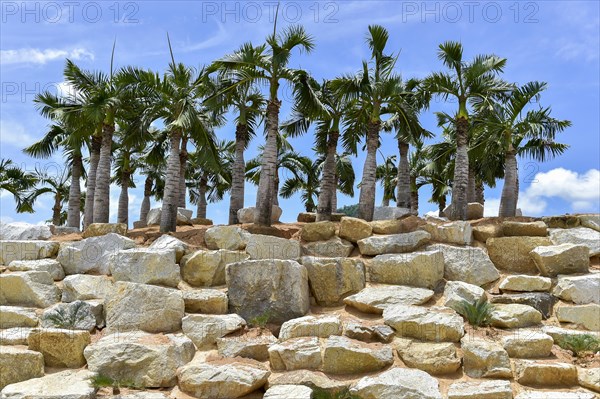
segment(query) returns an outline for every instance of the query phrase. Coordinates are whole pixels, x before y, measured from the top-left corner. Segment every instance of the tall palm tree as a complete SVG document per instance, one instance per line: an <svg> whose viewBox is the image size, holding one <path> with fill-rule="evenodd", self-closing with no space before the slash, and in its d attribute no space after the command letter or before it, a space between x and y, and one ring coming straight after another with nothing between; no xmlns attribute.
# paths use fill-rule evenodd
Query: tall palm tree
<svg viewBox="0 0 600 399"><path fill-rule="evenodd" d="M0 159L0 191L5 190L11 194L15 200L17 212L24 212L33 213L33 209L25 201L27 191L34 187L37 181L36 175L23 170L16 165L11 159L4 159Z"/></svg>
<svg viewBox="0 0 600 399"><path fill-rule="evenodd" d="M309 157L303 156L298 157L298 163L299 169L295 169L295 173L289 178L285 180L280 192L281 196L286 199L291 197L298 192L301 193L301 198L304 204L306 212L314 212L316 205L315 199L319 196L320 187L319 186L319 171L318 164L314 163Z"/></svg>
<svg viewBox="0 0 600 399"><path fill-rule="evenodd" d="M151 129L147 132L150 136L148 141L149 145L146 150L145 154L139 158L139 167L141 174L145 176L144 183L143 199L140 209L140 225L144 228L147 224L147 217L150 210L152 196L158 201L163 199L165 183L165 174L166 164L165 155L168 150L167 131Z"/></svg>
<svg viewBox="0 0 600 399"><path fill-rule="evenodd" d="M491 55L478 55L470 62L464 62L463 57L463 47L460 42L449 41L439 45L438 57L451 72L435 72L429 75L423 82L423 87L426 92L439 96L446 100L451 97L458 101L458 109L455 116L456 140L457 147L452 192L451 219L467 220L467 199L469 168L468 148L469 130L469 104L478 103L491 103L494 96L511 90L513 86L499 79L498 74L502 73L506 63L506 59Z"/></svg>
<svg viewBox="0 0 600 399"><path fill-rule="evenodd" d="M266 83L269 87L269 95L266 112L266 123L267 137L263 155L261 171L256 204L257 209L255 223L260 225L271 226L272 205L277 194L274 184L277 174L276 170L277 156L277 141L279 125L279 115L281 104L278 95L281 81L293 82L297 79L298 71L288 67L291 55L294 49L298 48L310 53L314 46L313 39L307 34L302 26L290 26L278 34L277 29L277 18L274 25L273 33L267 37L265 44L254 47L249 42L236 52L223 58L215 63L215 67L225 69L235 73L236 85L242 85L252 83Z"/></svg>

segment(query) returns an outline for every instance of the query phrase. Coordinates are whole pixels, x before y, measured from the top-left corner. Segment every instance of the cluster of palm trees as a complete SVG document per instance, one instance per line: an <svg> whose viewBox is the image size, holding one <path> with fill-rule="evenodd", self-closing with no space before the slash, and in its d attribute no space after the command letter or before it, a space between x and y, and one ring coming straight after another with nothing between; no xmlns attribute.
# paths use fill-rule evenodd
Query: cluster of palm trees
<svg viewBox="0 0 600 399"><path fill-rule="evenodd" d="M51 120L51 127L41 140L24 150L33 157L45 158L62 149L69 173L53 180L41 173L24 172L4 160L0 166L3 187L15 195L19 211L31 211L35 197L51 191L55 197L54 223L77 227L95 222L109 222L110 183L121 186L117 222L128 222L128 188L135 187L135 176L144 176L144 195L139 218L145 222L150 206L150 198L162 199L161 232L175 231L178 207L185 207L187 198L197 206L197 217L206 218L206 201L219 201L230 191L229 224L238 223L237 211L244 206L244 187L246 179L258 185L255 223L270 226L272 210L280 195L285 199L299 192L307 211L316 211L317 220L330 220L337 207L337 191L353 196L355 183L352 159L361 145L366 156L359 188L358 216L368 221L373 218L377 180L384 186L384 206L394 199L396 206L418 211L418 188L429 184L432 188L432 199L450 219L466 220L468 202L483 202L483 185L493 187L498 179L504 179L499 216L515 216L519 189L517 156L529 156L541 161L564 152L568 146L555 142L556 134L571 126L569 121L552 118L550 109L538 105L547 84L533 81L520 87L501 79L506 60L493 55L478 55L468 62L463 59L463 46L457 42L441 43L437 54L446 69L421 79L403 80L397 70L398 54L386 52L389 33L383 26L369 25L367 41L371 54L358 73L317 82L308 71L290 68L289 61L294 52L310 53L316 44L301 26L292 26L277 32L277 24L263 45L243 44L238 50L199 70L177 63L171 50L171 64L163 74L136 67L127 67L106 73L85 71L68 59L64 70L65 81L75 90L63 96L45 92L34 99L41 114ZM425 145L435 135L423 128L418 118L435 96L458 105L454 113L437 113L441 141ZM315 159L295 152L288 140L313 128ZM376 165L381 132L394 132L399 152ZM294 94L291 117L280 122L280 85L290 84ZM245 162L244 152L262 125L267 137L258 157ZM228 114L234 114L235 141L219 140L214 130L225 125ZM280 171L287 168L290 177L280 184ZM61 211L63 203L68 205L65 217ZM84 179L86 188L82 194L80 183ZM451 202L447 208L446 197L451 193Z"/></svg>

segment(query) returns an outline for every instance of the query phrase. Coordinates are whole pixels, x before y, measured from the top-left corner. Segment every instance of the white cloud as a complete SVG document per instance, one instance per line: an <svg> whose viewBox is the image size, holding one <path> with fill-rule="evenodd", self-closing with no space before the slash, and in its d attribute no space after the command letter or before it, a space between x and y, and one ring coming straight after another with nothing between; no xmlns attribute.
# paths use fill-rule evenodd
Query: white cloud
<svg viewBox="0 0 600 399"><path fill-rule="evenodd" d="M0 64L4 65L15 64L45 64L50 61L59 60L66 58L70 58L74 60L84 60L82 59L94 60L94 54L83 48L74 48L69 50L65 49L54 49L20 48L22 49L0 50Z"/></svg>
<svg viewBox="0 0 600 399"><path fill-rule="evenodd" d="M31 135L26 132L25 127L21 124L15 121L11 120L0 120L0 144L7 144L17 146L20 148L22 148L34 142L35 140Z"/></svg>

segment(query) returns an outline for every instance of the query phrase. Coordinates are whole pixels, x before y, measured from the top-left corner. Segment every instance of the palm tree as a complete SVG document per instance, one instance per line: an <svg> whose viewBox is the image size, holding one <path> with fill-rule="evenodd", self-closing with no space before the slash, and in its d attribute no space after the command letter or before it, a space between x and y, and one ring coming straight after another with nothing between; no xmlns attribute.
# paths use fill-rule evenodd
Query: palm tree
<svg viewBox="0 0 600 399"><path fill-rule="evenodd" d="M165 155L168 150L168 144L167 140L168 132L163 130L157 130L151 129L148 133L150 136L148 141L150 145L147 149L145 154L139 158L139 168L142 174L145 175L144 184L144 195L140 209L140 225L144 228L147 224L147 217L150 210L150 198L153 197L158 201L163 199L165 183L165 172L166 166Z"/></svg>
<svg viewBox="0 0 600 399"><path fill-rule="evenodd" d="M409 129L419 129L416 113L405 97L401 77L393 72L398 56L384 54L385 47L389 38L388 30L378 25L370 25L367 37L367 43L371 51L371 62L363 61L363 70L354 76L347 76L332 81L332 88L338 91L346 98L356 100L348 115L349 124L348 128L352 135L358 136L362 135L366 136L366 143L367 155L364 163L359 202L359 217L368 221L372 221L375 204L376 180L376 155L379 144L379 135L382 128L382 115L395 115L399 124Z"/></svg>
<svg viewBox="0 0 600 399"><path fill-rule="evenodd" d="M52 223L57 226L62 225L61 220L62 208L69 196L70 186L69 188L70 171L65 169L56 174L36 169L34 173L37 185L28 191L24 199L25 209L33 209L36 200L42 195L49 193L53 195L54 199L52 218Z"/></svg>
<svg viewBox="0 0 600 399"><path fill-rule="evenodd" d="M267 226L271 225L272 204L277 193L274 183L277 176L276 166L277 160L277 142L279 123L279 113L281 105L278 94L281 81L294 82L300 74L297 70L288 67L291 55L295 47L310 53L314 46L313 39L307 34L302 26L292 26L287 28L281 33L277 33L277 18L274 25L273 33L267 37L265 44L255 47L248 43L242 46L240 50L216 62L215 67L234 72L236 84L241 85L257 83L265 83L269 85L269 95L266 112L266 123L267 137L262 159L262 164L256 204L256 224Z"/></svg>
<svg viewBox="0 0 600 399"><path fill-rule="evenodd" d="M499 217L515 216L517 206L519 187L518 175L517 156L528 156L542 162L549 158L562 154L569 146L555 141L556 134L561 132L571 125L571 121L554 119L551 115L551 109L540 107L527 110L529 104L534 100L538 103L542 93L546 88L546 83L533 81L517 88L500 104L493 105L485 115L484 125L491 143L496 153L504 155L504 184L500 204Z"/></svg>
<svg viewBox="0 0 600 399"><path fill-rule="evenodd" d="M377 181L381 182L384 191L382 201L382 206L389 206L390 200L396 201L395 190L397 186L397 180L399 176L398 169L396 166L396 155L392 155L384 158L384 163L377 166L376 173Z"/></svg>
<svg viewBox="0 0 600 399"><path fill-rule="evenodd" d="M452 191L451 219L467 220L467 199L469 167L468 151L469 129L469 104L480 103L491 103L494 96L510 90L514 87L497 78L498 74L502 72L506 63L506 59L491 55L478 55L469 64L463 60L463 48L460 42L447 41L439 46L438 57L451 72L436 72L429 75L423 82L423 88L426 92L440 96L445 100L452 97L458 101L458 109L455 117L456 143L457 148Z"/></svg>
<svg viewBox="0 0 600 399"><path fill-rule="evenodd" d="M34 187L37 181L36 176L19 168L12 160L2 158L4 159L0 159L0 191L5 190L13 195L16 205L17 212L24 212L33 213L33 209L25 201L27 191Z"/></svg>
<svg viewBox="0 0 600 399"><path fill-rule="evenodd" d="M306 212L314 212L316 205L315 200L319 195L320 188L319 185L319 169L317 164L312 161L309 157L301 156L297 159L299 169L295 169L295 173L289 178L285 180L280 192L281 196L286 199L291 197L295 194L299 192L301 193L301 198L304 204Z"/></svg>

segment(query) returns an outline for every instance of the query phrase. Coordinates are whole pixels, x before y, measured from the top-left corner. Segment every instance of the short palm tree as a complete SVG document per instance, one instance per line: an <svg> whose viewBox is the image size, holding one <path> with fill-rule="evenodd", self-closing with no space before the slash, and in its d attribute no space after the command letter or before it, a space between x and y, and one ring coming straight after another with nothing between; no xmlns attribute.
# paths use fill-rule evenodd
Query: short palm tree
<svg viewBox="0 0 600 399"><path fill-rule="evenodd" d="M384 163L377 166L376 173L377 180L380 181L383 188L382 206L389 206L390 200L396 201L395 191L397 186L398 173L398 169L396 165L397 156L392 155L384 158Z"/></svg>
<svg viewBox="0 0 600 399"><path fill-rule="evenodd" d="M68 200L70 188L69 182L70 180L70 170L66 169L55 173L36 169L34 173L37 182L35 186L28 191L24 199L25 206L23 210L33 209L36 201L39 197L45 194L52 194L54 201L52 211L52 223L57 226L62 225L62 214L63 204Z"/></svg>
<svg viewBox="0 0 600 399"><path fill-rule="evenodd" d="M300 169L295 170L295 173L289 178L284 181L280 191L282 198L291 198L295 193L300 193L301 199L304 204L306 212L314 212L316 207L316 202L315 200L319 195L320 186L319 171L318 165L312 161L309 157L303 156L298 157L298 165Z"/></svg>
<svg viewBox="0 0 600 399"><path fill-rule="evenodd" d="M37 181L36 176L19 168L12 160L2 158L4 159L0 159L0 192L4 190L12 194L16 204L16 208L17 212L25 212L32 213L33 210L25 201L27 191L34 187Z"/></svg>

